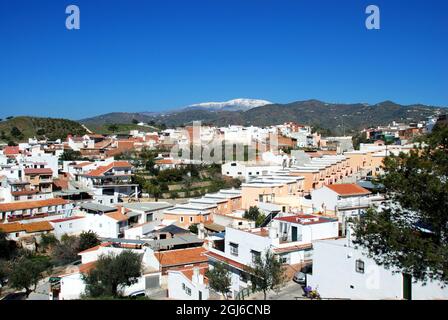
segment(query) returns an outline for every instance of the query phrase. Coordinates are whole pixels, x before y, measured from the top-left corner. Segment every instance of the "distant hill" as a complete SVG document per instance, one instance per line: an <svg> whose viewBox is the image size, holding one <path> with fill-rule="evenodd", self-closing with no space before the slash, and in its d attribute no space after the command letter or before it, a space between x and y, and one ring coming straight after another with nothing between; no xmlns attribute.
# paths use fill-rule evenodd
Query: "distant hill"
<svg viewBox="0 0 448 320"><path fill-rule="evenodd" d="M169 126L175 126L188 124L195 120L211 124L222 126L233 124L238 125L248 125L263 126L279 124L290 121L311 125L330 130L335 134L349 133L366 127L390 124L393 120L408 123L423 120L444 108L417 104L404 106L390 101L386 101L372 105L362 103L350 104L328 103L317 100L307 100L284 104L271 104L253 108L246 111L212 111L205 109L186 109L162 114L150 113L111 113L79 121L87 125L110 123L129 123L134 119L145 122L163 123Z"/></svg>
<svg viewBox="0 0 448 320"><path fill-rule="evenodd" d="M87 133L81 124L77 122L65 119L43 118L22 116L4 120L0 122L0 140L4 142L14 141L15 142L25 141L29 138L34 137L46 137L51 140L55 140L59 138L65 139L68 134L77 135L81 135Z"/></svg>

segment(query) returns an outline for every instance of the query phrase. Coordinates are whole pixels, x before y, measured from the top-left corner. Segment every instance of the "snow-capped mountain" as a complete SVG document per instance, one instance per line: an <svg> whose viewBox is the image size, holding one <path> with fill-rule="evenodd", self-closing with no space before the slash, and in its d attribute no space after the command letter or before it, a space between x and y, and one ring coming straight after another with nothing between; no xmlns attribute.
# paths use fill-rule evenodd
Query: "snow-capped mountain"
<svg viewBox="0 0 448 320"><path fill-rule="evenodd" d="M221 111L246 111L256 107L264 106L265 105L272 104L272 102L264 100L254 99L234 99L224 102L208 102L190 105L185 108L190 109L203 109Z"/></svg>

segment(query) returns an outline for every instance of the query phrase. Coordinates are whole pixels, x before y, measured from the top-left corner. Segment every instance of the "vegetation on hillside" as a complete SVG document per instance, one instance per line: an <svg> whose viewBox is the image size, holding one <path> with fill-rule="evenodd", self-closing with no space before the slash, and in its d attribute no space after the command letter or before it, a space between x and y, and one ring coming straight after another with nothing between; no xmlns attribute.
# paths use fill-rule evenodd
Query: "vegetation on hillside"
<svg viewBox="0 0 448 320"><path fill-rule="evenodd" d="M19 116L21 117L14 117L0 122L0 140L7 142L11 141L16 142L26 141L29 138L35 137L39 139L45 137L51 140L64 139L66 138L68 134L77 135L82 135L88 132L77 122L65 119L45 118Z"/></svg>
<svg viewBox="0 0 448 320"><path fill-rule="evenodd" d="M355 104L347 104L327 103L316 100L308 100L284 104L272 104L251 109L245 112L235 111L183 110L163 114L127 113L112 113L82 120L82 123L89 125L112 123L132 123L133 118L147 123L151 121L156 124L163 123L170 126L179 126L192 123L192 121L201 121L205 123L222 126L231 125L248 125L263 126L279 124L291 121L311 125L318 125L323 135L330 135L329 129L333 135L350 134L363 128L380 125L385 125L395 121L406 122L424 120L429 116L434 115L440 108L422 105L415 105L403 106L390 101L386 101L373 105L359 103Z"/></svg>

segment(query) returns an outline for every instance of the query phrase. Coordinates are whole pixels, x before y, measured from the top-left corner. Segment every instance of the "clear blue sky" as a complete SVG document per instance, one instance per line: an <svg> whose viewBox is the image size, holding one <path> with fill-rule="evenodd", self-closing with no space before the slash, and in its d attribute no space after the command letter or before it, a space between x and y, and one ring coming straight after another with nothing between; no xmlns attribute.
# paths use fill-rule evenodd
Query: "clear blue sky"
<svg viewBox="0 0 448 320"><path fill-rule="evenodd" d="M409 0L405 1L303 0L75 0L68 1L49 0L0 0L0 117L15 115L35 115L77 119L114 111L162 111L200 102L224 100L243 97L263 99L283 103L314 98L330 102L376 102L391 100L405 104L422 103L448 106L448 1ZM381 8L381 30L368 31L365 27L365 7L374 3ZM81 30L70 31L65 28L65 7L70 4L79 5L81 13Z"/></svg>

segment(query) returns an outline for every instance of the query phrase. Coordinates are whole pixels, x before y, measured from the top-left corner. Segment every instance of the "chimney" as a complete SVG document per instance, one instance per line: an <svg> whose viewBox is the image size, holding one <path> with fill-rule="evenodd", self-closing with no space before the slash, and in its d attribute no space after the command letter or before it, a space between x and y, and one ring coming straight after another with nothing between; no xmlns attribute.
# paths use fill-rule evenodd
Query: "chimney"
<svg viewBox="0 0 448 320"><path fill-rule="evenodd" d="M203 282L203 278L200 274L199 269L199 267L194 267L193 269L192 282L195 283L199 283L199 284Z"/></svg>

